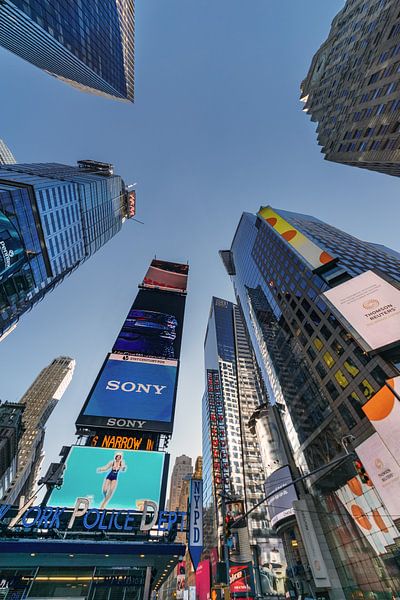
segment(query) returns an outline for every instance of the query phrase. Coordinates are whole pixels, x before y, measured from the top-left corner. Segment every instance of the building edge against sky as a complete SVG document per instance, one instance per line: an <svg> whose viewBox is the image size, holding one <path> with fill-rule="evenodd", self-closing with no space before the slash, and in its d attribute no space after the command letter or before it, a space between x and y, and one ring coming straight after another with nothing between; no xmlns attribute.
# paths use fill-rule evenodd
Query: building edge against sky
<svg viewBox="0 0 400 600"><path fill-rule="evenodd" d="M15 164L16 162L15 158L9 147L7 145L1 138L0 141L0 165L5 164Z"/></svg>
<svg viewBox="0 0 400 600"><path fill-rule="evenodd" d="M3 0L0 4L0 45L49 73L81 90L115 99L133 101L134 93L134 0L111 0L105 3L100 0L87 0L83 3L72 2L67 5L61 0L55 0L50 3L43 0Z"/></svg>
<svg viewBox="0 0 400 600"><path fill-rule="evenodd" d="M327 578L321 589L329 591L330 598L349 598L359 590L389 598L400 587L400 570L396 563L395 541L400 535L395 521L400 511L387 508L392 499L399 495L393 490L384 503L375 488L365 484L346 457L341 440L351 435L355 446L372 443L374 429L363 408L385 385L399 375L400 356L398 343L371 353L365 351L356 335L323 297L325 292L357 280L357 276L373 269L383 277L395 296L400 288L400 258L397 253L382 246L360 240L313 217L265 207L256 215L243 213L230 250L221 253L240 305L270 400L278 407L295 467L300 474L307 473L339 457L344 457L343 465L308 480L299 500L292 503L300 538L295 538L299 554L298 579L306 581L313 558L304 533L304 515L309 513ZM290 556L291 539L284 539L286 555ZM367 515L365 523L357 518L357 514Z"/></svg>
<svg viewBox="0 0 400 600"><path fill-rule="evenodd" d="M68 275L119 232L125 219L135 215L135 192L128 188L120 176L114 174L112 164L89 161L79 161L76 167L56 163L0 165L0 334L5 332L16 323L22 314L29 310Z"/></svg>
<svg viewBox="0 0 400 600"><path fill-rule="evenodd" d="M307 76L301 85L301 99L304 104L303 110L311 116L311 120L317 122L318 141L327 160L368 169L396 176L400 176L400 20L397 0L347 0L345 6L334 18L328 37L314 56Z"/></svg>

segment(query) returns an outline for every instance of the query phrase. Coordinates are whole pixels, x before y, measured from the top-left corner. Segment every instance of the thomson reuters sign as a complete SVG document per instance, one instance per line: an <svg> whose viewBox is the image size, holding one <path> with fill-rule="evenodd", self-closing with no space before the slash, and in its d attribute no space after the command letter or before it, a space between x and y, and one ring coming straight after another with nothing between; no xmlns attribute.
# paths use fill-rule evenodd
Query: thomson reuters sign
<svg viewBox="0 0 400 600"><path fill-rule="evenodd" d="M376 350L400 342L400 290L373 271L367 271L334 288L323 294L346 329L354 330L354 336L366 351Z"/></svg>

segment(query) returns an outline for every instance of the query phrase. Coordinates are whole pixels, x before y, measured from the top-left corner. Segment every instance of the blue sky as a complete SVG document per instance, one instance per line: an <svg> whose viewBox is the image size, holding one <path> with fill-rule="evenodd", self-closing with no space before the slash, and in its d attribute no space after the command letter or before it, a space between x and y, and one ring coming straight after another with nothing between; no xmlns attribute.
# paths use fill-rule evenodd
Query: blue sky
<svg viewBox="0 0 400 600"><path fill-rule="evenodd" d="M262 203L312 214L359 237L399 249L397 224L399 179L324 161L316 142L315 126L301 110L298 87L306 74L313 54L327 36L332 18L343 5L343 0L278 0L136 0L136 101L132 106L77 91L0 48L2 87L0 137L4 138L20 162L58 161L72 164L78 159L89 158L111 162L128 183L137 182L138 218L146 224L126 223L122 232L21 320L17 329L0 346L0 399L17 401L41 369L58 355L69 355L78 360L74 379L49 421L46 444L46 463L56 460L60 447L74 441L74 420L136 294L137 286L153 256L175 261L189 261L191 267L174 438L169 446L173 457L184 452L194 457L201 452L201 400L203 389L203 341L212 294L233 300L231 285L218 256L218 250L229 246L242 211L256 211Z"/></svg>

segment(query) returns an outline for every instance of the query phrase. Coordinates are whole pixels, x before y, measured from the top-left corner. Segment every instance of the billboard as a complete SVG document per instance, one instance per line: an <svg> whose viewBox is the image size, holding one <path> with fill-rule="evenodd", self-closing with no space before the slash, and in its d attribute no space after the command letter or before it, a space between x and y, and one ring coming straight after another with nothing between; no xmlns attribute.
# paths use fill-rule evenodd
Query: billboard
<svg viewBox="0 0 400 600"><path fill-rule="evenodd" d="M172 432L173 418L177 377L178 361L118 354L110 354L106 360L99 374L77 421L77 426L91 426L96 428L119 429L130 429L168 433Z"/></svg>
<svg viewBox="0 0 400 600"><path fill-rule="evenodd" d="M399 399L400 395L400 376L387 380L385 385L365 404L361 407L385 445L391 453L396 461L400 464L400 403Z"/></svg>
<svg viewBox="0 0 400 600"><path fill-rule="evenodd" d="M210 596L210 561L207 559L200 562L197 567L196 572L196 600L209 600Z"/></svg>
<svg viewBox="0 0 400 600"><path fill-rule="evenodd" d="M313 271L335 259L332 256L322 249L300 232L269 206L260 208L258 215L263 219L293 247L309 264Z"/></svg>
<svg viewBox="0 0 400 600"><path fill-rule="evenodd" d="M267 479L264 485L266 496L269 496L267 503L267 508L271 526L274 527L282 520L294 514L293 502L297 500L297 494L294 485L281 489L282 488L293 481L289 466L283 466L272 473Z"/></svg>
<svg viewBox="0 0 400 600"><path fill-rule="evenodd" d="M231 565L229 569L230 589L230 593L236 596L246 596L246 597L254 595L254 583L252 573L252 562L236 565Z"/></svg>
<svg viewBox="0 0 400 600"><path fill-rule="evenodd" d="M189 266L186 264L176 263L153 259L149 268L143 281L143 286L150 288L159 288L168 291L173 291L186 292Z"/></svg>
<svg viewBox="0 0 400 600"><path fill-rule="evenodd" d="M113 346L113 351L124 352L141 355L160 357L171 359L178 359L180 354L185 304L186 297L179 294L168 294L154 290L140 289L138 294L125 320L121 330Z"/></svg>
<svg viewBox="0 0 400 600"><path fill-rule="evenodd" d="M400 515L400 466L380 437L378 433L374 433L371 437L356 447L356 452L367 471L368 475L382 499L390 515Z"/></svg>
<svg viewBox="0 0 400 600"><path fill-rule="evenodd" d="M400 290L395 287L374 272L369 270L337 286L323 294L333 309L338 318L346 328L350 329L361 346L367 351L376 350L400 341Z"/></svg>
<svg viewBox="0 0 400 600"><path fill-rule="evenodd" d="M58 489L53 489L47 504L53 506L74 507L78 497L85 497L89 499L90 508L125 510L143 510L144 500L150 500L163 506L167 470L169 457L163 453L157 452L133 451L124 451L82 446L72 446L66 460L62 486Z"/></svg>
<svg viewBox="0 0 400 600"><path fill-rule="evenodd" d="M190 483L189 508L190 519L189 528L188 549L195 571L200 561L203 548L203 480L201 479L191 478Z"/></svg>
<svg viewBox="0 0 400 600"><path fill-rule="evenodd" d="M10 220L4 213L0 211L0 283L15 273L19 271L26 259L24 248L20 237L16 229Z"/></svg>

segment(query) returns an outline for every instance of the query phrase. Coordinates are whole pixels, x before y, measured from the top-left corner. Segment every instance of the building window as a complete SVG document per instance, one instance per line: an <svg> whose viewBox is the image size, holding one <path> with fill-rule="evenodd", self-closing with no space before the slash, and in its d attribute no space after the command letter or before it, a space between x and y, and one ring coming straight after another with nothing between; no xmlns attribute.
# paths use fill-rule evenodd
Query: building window
<svg viewBox="0 0 400 600"><path fill-rule="evenodd" d="M335 378L341 388L345 389L348 385L349 383L346 377L343 372L339 369L335 374Z"/></svg>
<svg viewBox="0 0 400 600"><path fill-rule="evenodd" d="M352 429L356 424L357 423L353 416L346 406L343 402L339 407L339 412L349 429Z"/></svg>
<svg viewBox="0 0 400 600"><path fill-rule="evenodd" d="M367 400L371 398L374 393L374 389L371 384L367 379L365 379L360 383L359 387L362 392L364 396Z"/></svg>
<svg viewBox="0 0 400 600"><path fill-rule="evenodd" d="M344 361L344 366L347 371L353 376L351 377L356 377L360 371L359 370L358 368L350 358L346 358L348 359Z"/></svg>
<svg viewBox="0 0 400 600"><path fill-rule="evenodd" d="M333 383L334 382L329 381L326 383L326 387L332 399L335 400L339 396L339 392Z"/></svg>
<svg viewBox="0 0 400 600"><path fill-rule="evenodd" d="M359 417L361 419L365 417L365 413L362 409L362 402L356 392L352 392L348 397L348 399L351 405Z"/></svg>
<svg viewBox="0 0 400 600"><path fill-rule="evenodd" d="M329 368L332 368L334 366L335 362L334 358L332 356L329 352L325 352L323 356L323 359L326 364Z"/></svg>

